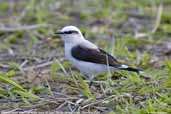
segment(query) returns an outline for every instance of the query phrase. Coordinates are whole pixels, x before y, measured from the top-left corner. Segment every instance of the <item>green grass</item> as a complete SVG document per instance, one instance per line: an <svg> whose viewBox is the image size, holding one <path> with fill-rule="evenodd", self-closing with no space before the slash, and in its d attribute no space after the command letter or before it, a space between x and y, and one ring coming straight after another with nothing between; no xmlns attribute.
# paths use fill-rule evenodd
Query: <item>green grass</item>
<svg viewBox="0 0 171 114"><path fill-rule="evenodd" d="M170 30L171 19L170 10L171 4L171 0L163 0L163 8L160 25L155 33L150 33L156 21L156 16L158 12L157 9L162 0L107 0L103 1L93 0L81 1L73 0L73 2L65 0L64 1L54 0L35 0L15 2L10 4L9 1L1 0L0 9L0 22L3 26L15 28L19 26L27 25L46 24L52 25L47 28L42 27L30 30L8 32L0 29L0 104L4 105L18 101L14 106L8 107L8 105L0 108L0 110L13 110L17 108L30 111L33 107L38 111L70 111L72 110L86 112L101 112L111 114L134 114L171 113L171 58L169 54L170 37L171 29ZM75 70L68 61L64 60L64 51L62 43L56 36L54 38L54 32L67 25L77 25L85 34L86 39L90 40L105 50L118 58L118 60L131 66L140 68L145 71L144 76L125 71L112 71L102 74L94 79L92 87L87 84L84 75ZM134 38L136 29L140 33L144 33L145 36L138 39ZM32 69L32 67L36 67L45 63L52 63L44 66ZM133 21L130 19L136 19Z"/></svg>

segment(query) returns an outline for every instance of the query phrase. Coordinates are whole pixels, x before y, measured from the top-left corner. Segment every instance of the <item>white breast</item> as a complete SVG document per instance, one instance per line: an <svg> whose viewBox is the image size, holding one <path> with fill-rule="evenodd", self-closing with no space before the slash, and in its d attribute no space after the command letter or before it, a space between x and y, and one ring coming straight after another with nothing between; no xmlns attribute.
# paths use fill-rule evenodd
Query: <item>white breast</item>
<svg viewBox="0 0 171 114"><path fill-rule="evenodd" d="M71 54L71 50L73 46L74 45L67 43L69 44L65 44L65 58L70 60L71 56L72 58Z"/></svg>

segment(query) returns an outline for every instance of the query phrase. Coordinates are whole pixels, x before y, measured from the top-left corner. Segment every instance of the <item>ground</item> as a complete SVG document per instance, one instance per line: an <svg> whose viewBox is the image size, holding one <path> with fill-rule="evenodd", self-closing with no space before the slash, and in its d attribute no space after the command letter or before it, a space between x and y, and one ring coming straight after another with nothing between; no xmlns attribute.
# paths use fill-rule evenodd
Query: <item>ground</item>
<svg viewBox="0 0 171 114"><path fill-rule="evenodd" d="M0 61L0 111L4 111L10 113L18 111L35 111L79 112L117 114L148 114L159 113L164 114L171 113L171 25L171 1L169 0L108 0L65 0L61 1L55 0L0 0ZM120 61L128 65L142 69L146 73L140 74L124 71L110 71L95 78L91 87L86 82L84 76L67 61L64 57L64 53L63 44L58 36L55 36L54 32L67 25L74 25L80 28L86 38L116 57Z"/></svg>

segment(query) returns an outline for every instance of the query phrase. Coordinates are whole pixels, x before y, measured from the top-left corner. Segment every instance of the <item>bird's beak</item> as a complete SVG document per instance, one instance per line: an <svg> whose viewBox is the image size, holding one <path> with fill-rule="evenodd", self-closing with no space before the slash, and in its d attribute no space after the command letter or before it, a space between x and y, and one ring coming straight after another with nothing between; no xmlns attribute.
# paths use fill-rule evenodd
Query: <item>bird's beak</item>
<svg viewBox="0 0 171 114"><path fill-rule="evenodd" d="M64 34L64 32L63 32L59 31L54 34L59 35Z"/></svg>

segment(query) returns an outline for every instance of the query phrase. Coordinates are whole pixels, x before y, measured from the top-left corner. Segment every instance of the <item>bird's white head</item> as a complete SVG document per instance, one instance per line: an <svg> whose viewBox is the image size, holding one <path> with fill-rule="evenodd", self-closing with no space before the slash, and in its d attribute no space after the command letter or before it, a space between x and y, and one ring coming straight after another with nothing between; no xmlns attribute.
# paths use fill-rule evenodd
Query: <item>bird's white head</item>
<svg viewBox="0 0 171 114"><path fill-rule="evenodd" d="M78 41L85 39L84 38L81 32L77 27L73 26L66 26L64 27L58 32L55 33L59 35L60 35L60 36L65 43L77 42Z"/></svg>

